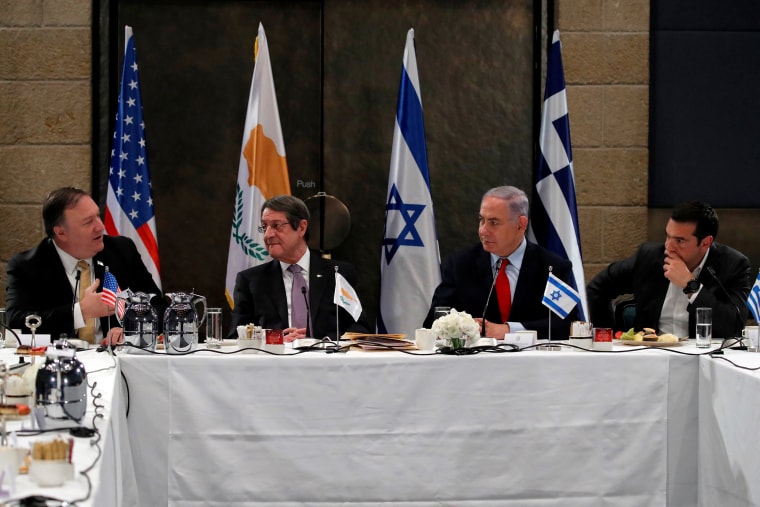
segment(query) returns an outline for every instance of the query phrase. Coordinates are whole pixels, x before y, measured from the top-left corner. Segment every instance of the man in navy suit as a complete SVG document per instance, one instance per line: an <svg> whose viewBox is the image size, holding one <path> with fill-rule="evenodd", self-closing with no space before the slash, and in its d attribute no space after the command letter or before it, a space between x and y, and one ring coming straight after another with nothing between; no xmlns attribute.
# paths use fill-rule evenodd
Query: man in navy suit
<svg viewBox="0 0 760 507"><path fill-rule="evenodd" d="M335 286L335 266L352 287L357 288L355 270L350 263L322 258L309 250L307 242L310 214L304 202L293 196L283 195L270 198L261 207L261 228L267 250L273 261L241 271L236 278L230 337L237 336L236 326L253 324L272 329L282 329L286 341L307 337L336 339L337 333L349 331L367 333L369 328L364 311L357 322L344 310L338 312L339 330L336 330L336 306L333 302ZM308 325L292 325L293 298L308 298ZM299 266L307 288L303 294L290 294L296 278L291 269L292 264Z"/></svg>
<svg viewBox="0 0 760 507"><path fill-rule="evenodd" d="M502 339L506 333L522 330L536 330L539 338L547 339L551 321L551 339L567 339L571 322L577 319L577 307L564 320L553 314L542 302L550 269L554 275L569 284L572 279L572 264L567 260L525 239L528 222L529 203L525 192L513 186L500 186L485 193L481 201L478 232L481 243L456 252L447 258L442 265L442 283L436 288L425 326L431 327L435 306L448 306L468 313L483 325L485 318L485 336ZM496 283L497 267L505 263L510 287L511 303L507 319L502 318L497 292L491 289Z"/></svg>
<svg viewBox="0 0 760 507"><path fill-rule="evenodd" d="M78 330L88 327L95 333L86 339L104 343L119 343L122 338L122 331L113 315L115 308L101 301L102 281L106 266L114 276L122 289L155 294L154 303L160 309L166 305L160 298L161 292L143 263L134 243L126 237L111 237L104 235L104 226L99 214L99 207L87 193L80 189L65 187L52 191L43 204L43 221L47 237L33 249L17 254L9 261L7 269L7 311L9 327L26 331L25 319L28 314L37 314L42 318L37 333L51 334L53 340L63 333L75 338ZM91 282L80 299L78 294L82 269L80 261L84 261L89 269Z"/></svg>
<svg viewBox="0 0 760 507"><path fill-rule="evenodd" d="M678 205L673 210L665 229L665 243L645 243L629 258L614 262L592 279L586 288L592 322L598 327L614 327L610 301L621 295L634 294L636 313L634 324L636 331L646 327L656 328L660 333L671 333L680 337L695 336L695 308L700 307L712 307L713 337L738 337L749 313L745 304L752 284L749 259L736 250L715 242L719 224L717 212L708 204L696 200Z"/></svg>

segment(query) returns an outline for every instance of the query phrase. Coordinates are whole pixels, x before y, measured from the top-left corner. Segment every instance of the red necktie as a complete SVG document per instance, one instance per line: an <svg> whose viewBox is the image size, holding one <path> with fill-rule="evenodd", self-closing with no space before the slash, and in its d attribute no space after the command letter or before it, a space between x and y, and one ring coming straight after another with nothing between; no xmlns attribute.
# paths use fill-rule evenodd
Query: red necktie
<svg viewBox="0 0 760 507"><path fill-rule="evenodd" d="M502 320L502 323L506 323L508 320L511 308L511 290L509 281L505 270L509 262L507 258L503 258L501 264L496 280L496 292Z"/></svg>

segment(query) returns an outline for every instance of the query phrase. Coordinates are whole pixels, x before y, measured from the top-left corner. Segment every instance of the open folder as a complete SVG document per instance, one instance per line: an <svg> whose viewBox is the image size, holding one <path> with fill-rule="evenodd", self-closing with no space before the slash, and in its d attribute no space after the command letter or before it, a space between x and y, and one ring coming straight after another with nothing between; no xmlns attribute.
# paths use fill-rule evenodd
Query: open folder
<svg viewBox="0 0 760 507"><path fill-rule="evenodd" d="M380 334L358 333L348 332L343 335L343 339L351 340L355 346L365 350L412 350L416 349L415 341L407 340L405 334Z"/></svg>

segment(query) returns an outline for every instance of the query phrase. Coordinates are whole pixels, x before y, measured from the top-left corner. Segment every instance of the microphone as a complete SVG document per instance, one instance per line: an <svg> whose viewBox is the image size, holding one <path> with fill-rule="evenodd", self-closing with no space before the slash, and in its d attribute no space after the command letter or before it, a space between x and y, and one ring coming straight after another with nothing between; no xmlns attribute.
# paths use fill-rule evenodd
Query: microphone
<svg viewBox="0 0 760 507"><path fill-rule="evenodd" d="M485 317L487 308L489 304L495 285L496 280L502 264L503 260L502 258L499 258L496 263L496 268L486 301L482 314L481 333L481 337L485 337L485 329L486 319Z"/></svg>
<svg viewBox="0 0 760 507"><path fill-rule="evenodd" d="M74 311L75 305L78 299L78 295L82 270L78 268L76 272L75 279L75 283L72 304L72 331L71 336L76 336L76 330L74 322Z"/></svg>
<svg viewBox="0 0 760 507"><path fill-rule="evenodd" d="M718 277L713 267L707 266L706 268L708 272L715 281L724 295L735 310L737 319L739 323L740 333L743 326L740 310L732 300L728 292ZM741 339L737 339L736 341L741 347L745 347ZM724 345L725 347L725 342L728 338L724 338Z"/></svg>
<svg viewBox="0 0 760 507"><path fill-rule="evenodd" d="M305 303L307 312L307 316L306 329L307 337L314 337L311 328L310 307L307 294L307 290L305 286L301 286L301 291L304 298Z"/></svg>

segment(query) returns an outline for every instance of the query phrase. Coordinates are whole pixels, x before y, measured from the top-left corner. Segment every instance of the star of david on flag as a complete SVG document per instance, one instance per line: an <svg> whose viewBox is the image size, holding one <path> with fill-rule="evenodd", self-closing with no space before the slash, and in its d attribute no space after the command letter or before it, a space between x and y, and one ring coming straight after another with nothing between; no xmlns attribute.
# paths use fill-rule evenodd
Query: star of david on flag
<svg viewBox="0 0 760 507"><path fill-rule="evenodd" d="M569 114L558 29L554 34L548 57L545 91L539 140L540 155L532 203L531 216L528 232L528 239L572 262L572 283L579 293L579 319L584 320L588 316L577 207L570 133Z"/></svg>
<svg viewBox="0 0 760 507"><path fill-rule="evenodd" d="M421 327L427 314L434 290L441 281L440 260L433 208L425 138L423 114L415 49L414 30L410 29L407 33L398 97L392 146L381 255L381 279L380 302L377 320L378 333L390 333L414 336L414 330Z"/></svg>
<svg viewBox="0 0 760 507"><path fill-rule="evenodd" d="M150 178L146 149L145 126L143 119L135 41L130 26L125 26L125 49L120 91L112 146L104 223L107 234L112 236L121 235L133 240L147 269L151 274L157 286L161 288L160 270L157 237Z"/></svg>
<svg viewBox="0 0 760 507"><path fill-rule="evenodd" d="M415 224L420 217L425 208L425 204L414 204L404 203L395 183L394 182L388 196L388 201L386 205L386 215L391 212L397 211L402 220L394 222L402 227L401 231L395 232L394 238L386 228L386 234L383 240L383 244L385 251L386 260L389 265L400 246L412 246L425 247L420 234L417 230Z"/></svg>
<svg viewBox="0 0 760 507"><path fill-rule="evenodd" d="M554 313L561 318L566 318L573 309L580 301L580 296L576 290L551 273L549 275L542 302L547 307Z"/></svg>
<svg viewBox="0 0 760 507"><path fill-rule="evenodd" d="M750 292L746 303L752 314L756 322L760 324L760 271Z"/></svg>

